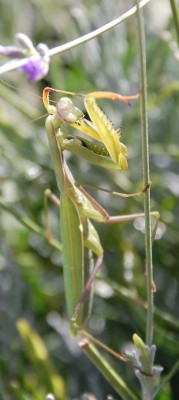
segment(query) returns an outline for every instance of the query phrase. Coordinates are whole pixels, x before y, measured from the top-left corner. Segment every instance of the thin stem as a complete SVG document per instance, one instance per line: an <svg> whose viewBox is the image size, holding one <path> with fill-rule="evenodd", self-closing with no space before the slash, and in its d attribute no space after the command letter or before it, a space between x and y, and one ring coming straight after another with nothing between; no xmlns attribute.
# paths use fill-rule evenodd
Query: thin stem
<svg viewBox="0 0 179 400"><path fill-rule="evenodd" d="M79 345L88 357L109 383L111 384L113 388L120 396L123 400L136 400L138 399L134 393L129 388L126 384L124 380L120 377L108 362L103 358L102 354L98 351L96 347L87 340L83 339Z"/></svg>
<svg viewBox="0 0 179 400"><path fill-rule="evenodd" d="M145 88L142 90L141 103L141 112L142 146L143 173L144 188L150 180L149 163L149 156L148 133L148 127L147 104L147 87L146 64L145 37L142 14L139 10L139 4L138 0L137 1L137 6L138 10L137 17L138 25L139 50L140 68L140 73L141 87ZM150 188L144 195L145 226L145 237L146 259L146 275L147 297L147 302L148 306L147 311L146 336L146 344L151 347L153 339L153 291L152 287L153 283L153 275L152 252L152 240L151 227L150 204Z"/></svg>
<svg viewBox="0 0 179 400"><path fill-rule="evenodd" d="M93 31L87 34L69 42L51 49L47 52L47 56L51 57L55 55L60 54L75 47L84 43L102 34L116 26L133 15L137 12L137 7L135 6L128 11L112 21ZM8 62L0 67L0 75L6 72L8 72L17 69L21 67L28 62L29 58L28 56L26 58L18 60L12 60ZM140 8L144 7L150 0L142 0L139 4ZM37 56L31 56L30 59L32 59L35 61L39 59L39 57Z"/></svg>
<svg viewBox="0 0 179 400"><path fill-rule="evenodd" d="M160 391L163 386L171 380L171 379L179 369L179 361L178 359L174 365L171 370L162 381L160 385L153 394L152 399L155 399L157 395Z"/></svg>
<svg viewBox="0 0 179 400"><path fill-rule="evenodd" d="M75 47L92 39L113 28L137 12L137 7L135 6L128 11L121 16L108 23L97 29L83 36L68 43L50 50L49 51L49 56L51 56L62 52ZM139 5L139 7L142 7L146 5L150 0L142 0Z"/></svg>
<svg viewBox="0 0 179 400"><path fill-rule="evenodd" d="M174 22L177 36L178 43L179 45L179 17L178 8L176 2L176 0L170 0L170 2L172 10Z"/></svg>

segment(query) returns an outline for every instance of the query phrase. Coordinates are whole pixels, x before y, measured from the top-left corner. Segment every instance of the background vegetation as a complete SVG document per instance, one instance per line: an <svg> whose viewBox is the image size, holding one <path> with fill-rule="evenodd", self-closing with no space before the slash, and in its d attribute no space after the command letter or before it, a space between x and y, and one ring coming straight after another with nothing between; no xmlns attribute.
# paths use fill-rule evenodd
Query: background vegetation
<svg viewBox="0 0 179 400"><path fill-rule="evenodd" d="M14 211L22 216L27 216L41 227L44 222L43 193L47 186L57 193L53 170L50 161L43 120L33 121L44 113L41 100L37 97L46 85L77 92L86 92L98 89L114 91L124 94L136 93L139 88L139 73L137 51L136 18L132 17L124 23L88 43L53 58L47 79L33 85L27 82L25 77L17 72L6 74L1 78L17 87L17 92L1 84L0 115L1 160L0 171L1 197L10 209L1 208L0 280L0 398L4 400L17 399L40 400L45 398L46 393L53 392L57 399L79 399L83 392L92 392L97 398L102 400L109 394L116 395L78 348L76 342L69 337L64 298L62 259L61 253L48 245L42 236L27 228L12 215ZM178 235L179 218L178 137L177 103L178 99L178 73L176 37L169 0L150 2L145 9L148 85L148 100L152 194L152 209L160 212L161 220L154 248L154 274L157 291L155 295L156 310L154 339L157 346L157 362L164 367L163 377L169 372L177 357L178 311L179 296L177 283L179 274L178 263L179 256ZM145 311L135 299L146 300L145 279L144 238L141 225L126 223L105 227L97 227L105 252L104 264L99 277L96 281L92 316L89 322L89 329L103 341L119 352L129 343L135 331L145 339ZM15 32L25 32L35 43L43 42L52 47L71 40L92 30L119 16L132 6L132 2L100 0L91 1L23 0L0 0L1 17L0 34L2 45L13 44ZM142 177L139 100L130 107L109 102L102 103L103 108L117 127L122 126L123 142L129 147L129 171L123 175L94 167L75 157L67 154L69 163L78 182L85 182L119 191L132 192L142 187ZM142 198L124 200L110 195L94 191L94 197L113 215L141 211L143 207ZM161 400L179 399L178 380L176 374L157 397ZM132 390L139 391L139 386L130 368L112 359L117 369L128 381ZM55 235L60 240L58 213L52 206L51 216ZM81 100L76 99L77 104L82 107Z"/></svg>

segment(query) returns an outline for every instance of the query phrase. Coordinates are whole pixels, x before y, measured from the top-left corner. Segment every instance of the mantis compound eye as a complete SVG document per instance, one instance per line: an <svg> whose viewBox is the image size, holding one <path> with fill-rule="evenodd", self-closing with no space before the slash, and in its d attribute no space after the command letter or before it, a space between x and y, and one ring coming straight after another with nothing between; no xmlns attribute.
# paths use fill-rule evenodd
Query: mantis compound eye
<svg viewBox="0 0 179 400"><path fill-rule="evenodd" d="M61 120L67 123L74 123L78 121L79 119L83 118L83 114L81 110L74 106L72 100L67 97L63 97L65 98L61 98L57 104L57 108L56 106L57 113L60 119Z"/></svg>

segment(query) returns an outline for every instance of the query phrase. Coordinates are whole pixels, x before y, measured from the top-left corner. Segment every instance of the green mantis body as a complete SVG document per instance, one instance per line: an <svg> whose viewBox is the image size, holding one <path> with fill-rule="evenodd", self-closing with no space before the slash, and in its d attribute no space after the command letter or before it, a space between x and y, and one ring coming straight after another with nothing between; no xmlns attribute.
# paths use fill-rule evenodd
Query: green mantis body
<svg viewBox="0 0 179 400"><path fill-rule="evenodd" d="M60 224L62 240L64 267L64 276L66 299L69 319L72 318L75 306L79 300L79 294L83 292L85 283L88 279L92 269L94 268L91 250L99 257L101 256L103 252L97 232L90 222L89 218L93 216L93 219L102 220L102 217L100 213L92 204L84 194L76 186L72 175L65 161L59 144L57 140L53 116L48 116L46 123L46 128L48 136L50 151L54 166L58 188L61 194L60 205ZM84 304L82 308L78 319L80 324L86 319L88 312Z"/></svg>
<svg viewBox="0 0 179 400"><path fill-rule="evenodd" d="M46 121L46 128L51 156L55 172L58 188L61 194L60 203L60 223L64 269L64 279L66 300L68 316L69 320L75 320L75 324L71 323L71 332L76 335L76 327L83 325L89 314L90 310L91 296L90 294L92 281L103 260L103 250L96 230L90 220L93 220L99 223L113 223L131 220L143 215L143 213L126 216L122 216L110 217L104 209L81 187L77 187L71 172L64 158L63 150L67 149L87 159L91 162L110 168L125 171L127 168L127 160L126 162L127 151L126 147L120 143L120 137L110 125L110 123L96 104L93 96L88 96L85 100L92 123L85 120L79 110L65 99L61 99L56 108L48 105L48 94L51 89L46 87L44 104L51 115L49 115ZM97 147L93 146L84 139L67 135L62 132L61 127L64 122L96 138L105 144L105 147ZM94 266L93 253L97 256L97 260ZM108 157L110 153L112 160ZM101 131L103 135L101 138Z"/></svg>

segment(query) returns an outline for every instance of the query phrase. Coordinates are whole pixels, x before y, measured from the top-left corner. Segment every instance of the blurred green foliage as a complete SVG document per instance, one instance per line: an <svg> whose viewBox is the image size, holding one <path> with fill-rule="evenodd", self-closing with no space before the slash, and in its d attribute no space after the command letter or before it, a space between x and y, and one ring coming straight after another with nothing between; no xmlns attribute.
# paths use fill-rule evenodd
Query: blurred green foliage
<svg viewBox="0 0 179 400"><path fill-rule="evenodd" d="M10 210L1 209L0 277L0 397L4 400L16 399L21 400L44 399L45 393L53 391L57 399L78 399L84 391L92 392L98 399L103 400L108 393L115 394L77 347L75 340L69 337L64 298L62 256L58 250L49 246L42 236L26 227L13 216L13 212L26 216L43 228L44 221L43 192L48 186L57 194L53 170L50 161L43 120L33 121L44 113L41 100L35 95L40 95L45 85L77 92L100 90L116 91L123 94L132 94L139 90L136 23L135 16L119 26L86 44L53 58L47 79L31 86L17 71L3 75L4 81L13 84L18 90L13 90L2 83L0 87L0 132L1 146L0 181L1 197ZM179 217L179 191L178 162L179 158L177 113L179 94L176 36L169 1L151 2L145 9L146 47L147 55L150 156L152 188L152 209L160 211L161 217L157 238L153 246L154 274L157 291L155 295L156 310L154 339L157 346L157 362L164 367L163 377L169 372L176 359L179 324L177 319L179 298L178 285L179 270L177 261L179 257L178 235ZM92 333L113 348L122 351L124 345L130 342L133 333L137 331L145 340L145 309L140 306L139 298L146 301L145 278L144 239L141 225L126 223L109 226L97 227L105 252L104 264L100 276L96 281L93 311L89 324ZM126 2L114 0L75 1L27 0L6 1L0 0L1 17L0 32L2 45L13 45L15 32L25 32L35 43L44 42L51 47L67 42L88 32L126 12ZM123 142L129 147L129 171L124 175L96 168L68 154L68 161L77 181L89 183L119 191L132 192L142 187L142 174L139 100L129 107L111 102L100 103L116 127L123 125ZM142 198L124 200L104 193L91 191L95 198L113 215L141 211L143 206ZM178 381L175 375L161 392L157 399L166 400L179 398ZM130 368L112 359L117 369L130 383L130 388L139 392L138 384ZM52 207L51 216L55 237L60 241L58 211ZM44 361L34 352L37 341L45 352ZM56 393L52 382L54 375L60 388ZM22 318L27 329L25 334L22 328ZM77 105L82 107L81 100L76 99ZM127 9L134 4L129 0Z"/></svg>

